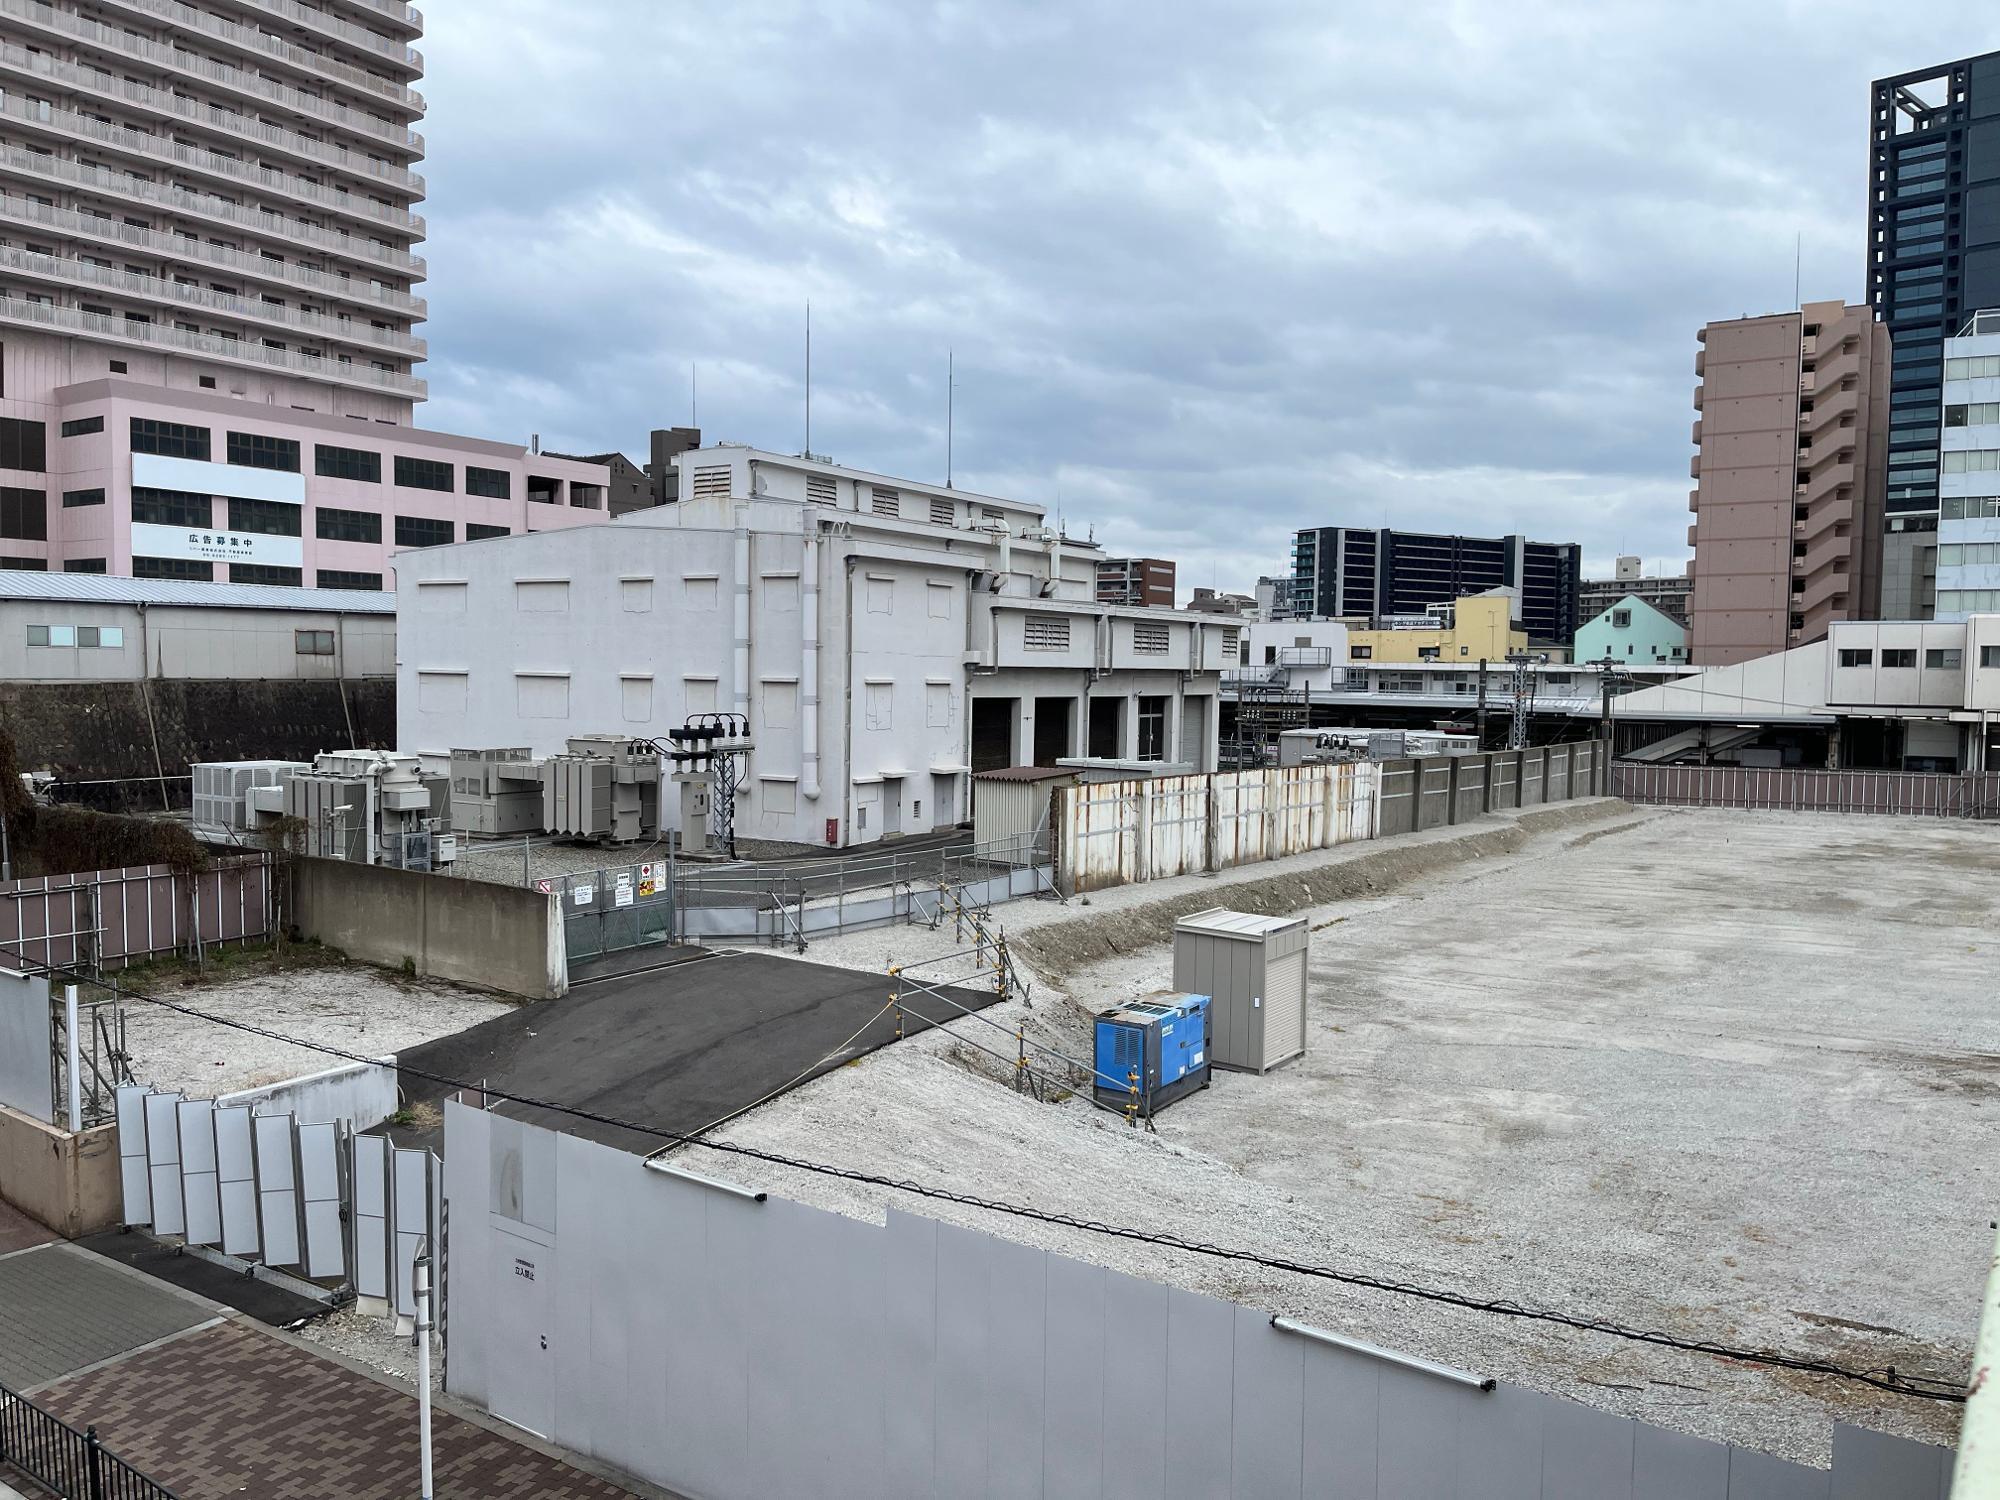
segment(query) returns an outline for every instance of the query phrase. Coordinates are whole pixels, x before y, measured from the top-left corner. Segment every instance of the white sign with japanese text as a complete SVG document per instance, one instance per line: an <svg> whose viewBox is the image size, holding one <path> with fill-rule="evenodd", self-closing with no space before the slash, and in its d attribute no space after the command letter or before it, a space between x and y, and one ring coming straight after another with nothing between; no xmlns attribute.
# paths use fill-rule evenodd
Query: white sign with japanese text
<svg viewBox="0 0 2000 1500"><path fill-rule="evenodd" d="M298 537L135 522L131 528L133 554L139 556L231 563L243 563L290 567L302 567L302 541Z"/></svg>

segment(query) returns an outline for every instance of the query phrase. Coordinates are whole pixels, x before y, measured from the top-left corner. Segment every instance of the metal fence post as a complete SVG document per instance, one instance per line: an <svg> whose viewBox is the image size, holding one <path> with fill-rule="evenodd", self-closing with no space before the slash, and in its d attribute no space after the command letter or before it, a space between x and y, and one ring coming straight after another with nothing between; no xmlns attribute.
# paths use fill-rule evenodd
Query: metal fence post
<svg viewBox="0 0 2000 1500"><path fill-rule="evenodd" d="M85 1438L86 1465L89 1500L103 1500L104 1494L101 1475L100 1446L95 1427L87 1427Z"/></svg>

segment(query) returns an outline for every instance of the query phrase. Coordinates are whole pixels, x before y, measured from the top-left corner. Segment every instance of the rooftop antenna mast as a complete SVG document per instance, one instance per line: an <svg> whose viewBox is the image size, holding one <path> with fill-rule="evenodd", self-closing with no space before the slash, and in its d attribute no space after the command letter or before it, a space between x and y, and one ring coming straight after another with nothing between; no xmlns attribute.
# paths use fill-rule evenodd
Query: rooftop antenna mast
<svg viewBox="0 0 2000 1500"><path fill-rule="evenodd" d="M808 299L805 308L805 432L804 455L809 458L812 454L811 437L811 396L812 384L811 361L811 326L810 303Z"/></svg>
<svg viewBox="0 0 2000 1500"><path fill-rule="evenodd" d="M947 469L946 486L948 490L953 487L953 433L955 409L955 351L948 348L947 429Z"/></svg>
<svg viewBox="0 0 2000 1500"><path fill-rule="evenodd" d="M1802 308L1802 231L1795 235L1795 269L1793 305Z"/></svg>
<svg viewBox="0 0 2000 1500"><path fill-rule="evenodd" d="M697 379L698 367L696 363L690 362L690 428L698 428L698 386Z"/></svg>

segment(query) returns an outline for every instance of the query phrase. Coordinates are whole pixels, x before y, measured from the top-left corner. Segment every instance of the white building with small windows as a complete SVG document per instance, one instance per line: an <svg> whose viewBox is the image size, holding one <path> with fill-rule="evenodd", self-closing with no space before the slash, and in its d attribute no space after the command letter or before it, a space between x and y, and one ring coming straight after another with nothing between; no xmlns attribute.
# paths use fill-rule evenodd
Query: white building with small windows
<svg viewBox="0 0 2000 1500"><path fill-rule="evenodd" d="M1962 622L1973 614L2000 611L2000 310L1975 313L1958 337L1946 340L1940 445L1940 512L1938 521L1934 619Z"/></svg>
<svg viewBox="0 0 2000 1500"><path fill-rule="evenodd" d="M397 567L399 747L441 768L450 749L519 746L547 754L578 733L626 733L659 739L694 714L724 710L748 716L754 743L735 816L739 838L773 845L844 846L949 827L967 817L970 772L1082 756L1214 767L1220 671L1236 663L1241 625L1186 613L1095 602L1097 547L1060 535L1040 507L743 447L717 446L681 456L679 503L630 513L608 524L400 553Z"/></svg>

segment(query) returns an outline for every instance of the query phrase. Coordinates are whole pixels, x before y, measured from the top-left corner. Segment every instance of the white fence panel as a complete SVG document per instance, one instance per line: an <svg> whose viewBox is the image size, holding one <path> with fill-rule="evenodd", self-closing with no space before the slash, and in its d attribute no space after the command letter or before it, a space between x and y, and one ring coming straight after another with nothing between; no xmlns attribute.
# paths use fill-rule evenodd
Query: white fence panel
<svg viewBox="0 0 2000 1500"><path fill-rule="evenodd" d="M299 1222L300 1210L295 1157L295 1120L289 1115L252 1116L259 1228L264 1261L274 1266L295 1266L301 1263Z"/></svg>
<svg viewBox="0 0 2000 1500"><path fill-rule="evenodd" d="M177 1107L185 1220L183 1235L189 1244L218 1246L222 1237L220 1198L212 1101L206 1100L182 1100Z"/></svg>
<svg viewBox="0 0 2000 1500"><path fill-rule="evenodd" d="M255 1159L251 1111L243 1107L219 1107L214 1110L214 1128L222 1227L221 1246L226 1254L246 1258L259 1255L261 1245L258 1223Z"/></svg>
<svg viewBox="0 0 2000 1500"><path fill-rule="evenodd" d="M186 1228L180 1160L179 1134L176 1112L179 1096L171 1094L150 1094L145 1101L146 1133L150 1188L153 1209L152 1224L160 1233L181 1234Z"/></svg>
<svg viewBox="0 0 2000 1500"><path fill-rule="evenodd" d="M304 1266L307 1276L315 1278L339 1278L347 1272L342 1223L343 1200L337 1125L329 1123L301 1125L297 1130L301 1188L303 1196L306 1251Z"/></svg>
<svg viewBox="0 0 2000 1500"><path fill-rule="evenodd" d="M358 1295L382 1298L389 1297L389 1227L388 1142L380 1137L358 1136L351 1138L352 1220L354 1231L352 1280Z"/></svg>
<svg viewBox="0 0 2000 1500"><path fill-rule="evenodd" d="M149 1091L142 1086L122 1085L115 1092L119 1144L123 1224L151 1224L153 1216L147 1148L146 1107Z"/></svg>
<svg viewBox="0 0 2000 1500"><path fill-rule="evenodd" d="M394 1261L393 1274L395 1311L413 1317L416 1311L414 1296L414 1258L417 1246L427 1233L429 1217L431 1153L425 1150L397 1148L392 1151Z"/></svg>

